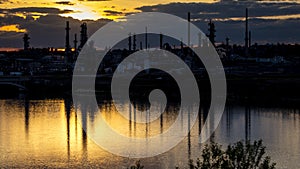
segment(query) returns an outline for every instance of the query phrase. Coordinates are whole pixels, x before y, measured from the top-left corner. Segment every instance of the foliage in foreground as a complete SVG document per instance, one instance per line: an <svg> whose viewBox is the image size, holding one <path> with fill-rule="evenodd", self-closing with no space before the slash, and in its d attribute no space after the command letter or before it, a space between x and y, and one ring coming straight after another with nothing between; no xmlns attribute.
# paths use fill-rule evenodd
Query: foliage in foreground
<svg viewBox="0 0 300 169"><path fill-rule="evenodd" d="M223 151L220 144L214 143L205 146L202 152L202 160L197 159L196 164L190 159L189 164L190 169L248 169L275 169L275 163L271 163L269 156L264 157L266 147L262 145L262 140L254 141L252 145L250 141L246 141L245 144L241 141L227 147L227 150Z"/></svg>
<svg viewBox="0 0 300 169"><path fill-rule="evenodd" d="M247 141L244 143L240 141L232 145L229 145L225 151L221 149L221 145L216 143L206 144L202 152L202 161L198 158L194 164L193 160L189 160L189 168L192 169L275 169L275 163L271 163L271 160L269 156L264 157L266 147L262 145L262 140L254 141L252 145L250 141ZM137 161L135 165L130 167L130 169L142 169L145 167L140 164L140 161ZM178 167L175 168L178 169Z"/></svg>
<svg viewBox="0 0 300 169"><path fill-rule="evenodd" d="M135 165L130 167L129 169L142 169L145 167L140 164L140 160L137 161L136 161Z"/></svg>

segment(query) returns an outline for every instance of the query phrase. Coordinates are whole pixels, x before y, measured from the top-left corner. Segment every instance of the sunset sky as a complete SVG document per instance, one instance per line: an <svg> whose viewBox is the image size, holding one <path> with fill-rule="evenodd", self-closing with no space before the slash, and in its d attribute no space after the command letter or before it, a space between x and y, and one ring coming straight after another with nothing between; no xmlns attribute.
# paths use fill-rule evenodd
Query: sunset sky
<svg viewBox="0 0 300 169"><path fill-rule="evenodd" d="M202 0L187 0L183 1L169 0L68 0L58 1L52 0L28 0L24 1L18 0L0 0L0 47L10 47L17 48L22 47L22 37L25 32L30 34L31 40L31 46L38 47L62 47L64 43L64 33L65 21L70 21L71 30L71 34L78 33L80 24L83 20L87 20L89 36L90 35L110 20L121 20L126 15L138 12L148 12L150 11L163 12L186 18L186 13L190 10L193 23L207 34L207 23L210 18L216 22L217 36L217 41L222 42L227 37L231 38L232 43L241 43L243 39L244 26L243 21L246 7L249 7L250 21L250 28L253 33L253 41L260 43L275 43L279 42L292 43L300 43L300 0L286 1L279 0L275 1L256 1L252 0L246 1L236 1L226 0L222 1Z"/></svg>
<svg viewBox="0 0 300 169"><path fill-rule="evenodd" d="M49 0L31 0L27 1L11 0L1 0L0 8L5 9L36 7L41 8L56 8L62 11L67 11L59 15L67 17L70 16L73 18L81 20L85 19L89 19L96 20L102 18L114 19L119 18L126 14L134 12L141 12L135 8L144 6L162 4L166 4L174 2L181 2L174 0L69 0L71 1L65 0L61 1ZM29 15L32 17L37 18L47 13L39 10L36 12L31 12L25 13L21 12L15 12L14 15L22 17L25 17ZM181 1L186 3L193 2L198 2L213 3L213 0L187 0Z"/></svg>

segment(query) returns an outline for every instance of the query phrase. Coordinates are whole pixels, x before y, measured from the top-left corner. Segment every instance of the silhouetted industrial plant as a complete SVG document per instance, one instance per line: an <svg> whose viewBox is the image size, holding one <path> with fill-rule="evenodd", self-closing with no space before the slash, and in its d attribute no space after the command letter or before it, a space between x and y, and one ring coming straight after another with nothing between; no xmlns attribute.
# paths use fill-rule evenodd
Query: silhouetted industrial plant
<svg viewBox="0 0 300 169"><path fill-rule="evenodd" d="M278 88L283 88L289 84L289 88L294 88L290 86L290 79L297 85L299 80L294 80L300 78L300 54L299 56L300 45L296 44L270 44L260 45L256 43L252 44L251 33L249 29L248 9L246 9L245 16L245 30L244 45L230 44L230 36L224 39L225 43L216 41L217 31L217 27L211 18L208 23L208 31L206 36L215 47L222 61L227 78L229 83L231 83L230 79L242 79L237 83L231 86L238 88L248 86L247 90L259 83L256 79L264 79L269 78L274 79L269 87L274 86ZM65 30L65 46L63 49L55 48L34 48L30 46L30 35L26 32L23 37L24 49L19 51L11 52L0 52L0 81L4 84L17 84L27 88L32 88L36 89L41 88L47 90L50 88L57 90L60 88L64 90L66 89L70 90L71 82L71 77L76 59L88 40L88 24L83 22L80 26L80 36L78 41L76 32L72 37L70 33L71 28L67 20ZM123 46L119 47L109 47L106 49L107 53L102 65L98 68L101 75L108 75L112 76L118 62L125 58L136 51L151 48L158 48L170 51L179 57L193 70L196 75L200 79L206 75L203 67L191 49L210 44L199 34L199 40L198 45L193 44L185 44L181 41L168 41L168 38L162 34L156 35L147 33L147 27L145 27L145 35L137 35L133 32L129 33L128 38L124 40ZM190 13L188 13L188 23L191 22ZM73 47L69 44L73 36ZM157 38L157 43L152 40ZM152 39L150 44L148 39ZM139 49L136 44L140 44ZM94 45L92 43L86 45Z"/></svg>

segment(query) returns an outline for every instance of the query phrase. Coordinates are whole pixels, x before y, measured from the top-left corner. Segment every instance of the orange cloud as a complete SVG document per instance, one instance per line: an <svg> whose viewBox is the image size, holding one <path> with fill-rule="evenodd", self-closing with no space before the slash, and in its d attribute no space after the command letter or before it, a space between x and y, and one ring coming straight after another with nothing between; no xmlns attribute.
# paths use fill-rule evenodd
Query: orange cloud
<svg viewBox="0 0 300 169"><path fill-rule="evenodd" d="M11 24L13 25L9 25L1 26L0 28L0 32L21 32L25 33L28 31L25 29L21 29L19 28L19 24Z"/></svg>

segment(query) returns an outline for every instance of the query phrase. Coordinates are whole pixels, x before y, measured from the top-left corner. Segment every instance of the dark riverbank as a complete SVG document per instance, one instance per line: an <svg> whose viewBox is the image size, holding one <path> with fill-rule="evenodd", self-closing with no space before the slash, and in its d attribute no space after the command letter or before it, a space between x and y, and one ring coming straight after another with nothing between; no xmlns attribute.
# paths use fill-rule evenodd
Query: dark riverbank
<svg viewBox="0 0 300 169"><path fill-rule="evenodd" d="M294 76L286 77L288 76L271 76L253 77L249 76L243 77L236 77L232 76L227 78L227 103L233 103L250 104L276 105L297 106L300 102L300 90L298 89L300 85L300 77ZM16 98L20 95L36 98L52 98L71 97L72 93L72 76L40 76L38 77L33 77L29 78L21 77L26 80L19 82L12 82L6 83L2 82L0 90L1 90L0 98ZM141 100L148 99L149 92L154 89L159 88L165 92L170 101L178 101L180 98L180 93L177 84L171 79L165 78L153 80L150 78L141 77L134 80L130 87L130 95L131 99L136 99ZM111 76L101 76L96 79L96 93L99 101L104 99L111 100L110 89ZM197 80L200 90L201 101L208 104L210 100L210 85L209 80L205 78L202 78ZM24 85L24 88L19 87ZM2 76L0 80L4 79Z"/></svg>

